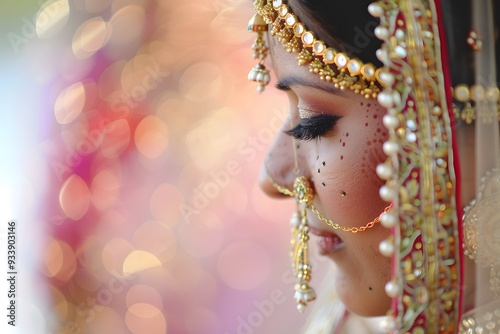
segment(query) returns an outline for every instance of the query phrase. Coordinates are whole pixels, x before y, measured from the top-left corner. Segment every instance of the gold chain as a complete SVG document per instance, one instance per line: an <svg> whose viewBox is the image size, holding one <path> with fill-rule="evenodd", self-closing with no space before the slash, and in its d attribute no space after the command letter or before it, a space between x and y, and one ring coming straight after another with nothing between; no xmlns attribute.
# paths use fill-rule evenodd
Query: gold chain
<svg viewBox="0 0 500 334"><path fill-rule="evenodd" d="M278 184L273 180L271 178L271 181L273 185L277 190L283 194L284 194L291 197L295 197L295 193L287 188L284 187ZM268 172L268 175L270 178L269 174Z"/></svg>
<svg viewBox="0 0 500 334"><path fill-rule="evenodd" d="M388 212L392 206L392 204L388 206L384 209L383 213L377 217L372 221L361 227L350 227L342 226L323 216L312 203L308 206L311 210L311 211L317 215L319 219L323 221L328 225L334 229L339 230L346 232L356 233L361 232L373 227L377 223L379 223L381 218L382 214ZM273 180L271 179L273 186L280 192L285 195L292 197L296 197L296 191L292 191L287 188L282 186L278 184ZM268 176L270 178L269 173Z"/></svg>
<svg viewBox="0 0 500 334"><path fill-rule="evenodd" d="M313 212L317 215L319 219L323 221L330 226L335 229L339 229L345 232L349 232L353 233L362 232L374 226L375 224L380 222L380 218L382 214L377 217L372 221L361 227L348 227L342 226L324 217L313 205L310 206L312 212ZM392 205L388 205L384 210L383 213L385 213L390 209Z"/></svg>

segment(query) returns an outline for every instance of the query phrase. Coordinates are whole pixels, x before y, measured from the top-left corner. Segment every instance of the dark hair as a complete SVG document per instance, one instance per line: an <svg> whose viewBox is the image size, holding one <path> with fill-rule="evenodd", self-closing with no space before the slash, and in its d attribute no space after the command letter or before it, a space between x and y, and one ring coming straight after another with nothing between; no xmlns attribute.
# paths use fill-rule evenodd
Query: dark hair
<svg viewBox="0 0 500 334"><path fill-rule="evenodd" d="M445 0L441 2L443 17L443 22L446 33L448 56L449 66L451 73L453 85L461 83L466 83L470 85L474 82L474 71L473 73L474 63L473 54L470 47L467 42L467 38L471 28L471 10L471 0Z"/></svg>

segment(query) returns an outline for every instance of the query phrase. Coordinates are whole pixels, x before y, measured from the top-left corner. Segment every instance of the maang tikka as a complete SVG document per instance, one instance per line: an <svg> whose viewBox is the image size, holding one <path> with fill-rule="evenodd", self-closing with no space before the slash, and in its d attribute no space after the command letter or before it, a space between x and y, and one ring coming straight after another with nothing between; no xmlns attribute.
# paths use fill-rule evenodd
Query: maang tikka
<svg viewBox="0 0 500 334"><path fill-rule="evenodd" d="M260 62L252 68L248 75L248 81L258 82L257 92L262 93L265 89L265 87L269 84L270 80L270 76L269 72L263 64L266 57L268 53L268 48L266 45L263 34L265 32L268 30L268 26L265 22L263 18L260 14L255 13L249 22L248 27L248 31L255 32L257 33L257 38L252 46L253 54L253 58Z"/></svg>

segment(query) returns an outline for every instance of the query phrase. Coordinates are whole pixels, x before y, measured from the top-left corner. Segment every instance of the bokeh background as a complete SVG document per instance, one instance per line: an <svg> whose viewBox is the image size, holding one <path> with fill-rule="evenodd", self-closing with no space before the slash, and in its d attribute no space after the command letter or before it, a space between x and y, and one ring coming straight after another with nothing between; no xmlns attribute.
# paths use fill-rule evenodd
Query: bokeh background
<svg viewBox="0 0 500 334"><path fill-rule="evenodd" d="M60 0L38 1L1 0L0 9L0 115L1 137L0 190L2 253L5 246L6 222L14 218L18 225L19 271L18 294L18 325L15 329L1 321L1 333L207 334L296 333L308 314L298 316L293 299L293 281L289 265L289 219L294 201L275 201L260 192L256 180L267 149L288 112L286 97L272 89L259 96L246 76L254 63L250 53L254 36L245 30L253 11L250 0ZM313 284L320 282L322 260L316 257ZM6 284L2 278L0 295L5 296Z"/></svg>

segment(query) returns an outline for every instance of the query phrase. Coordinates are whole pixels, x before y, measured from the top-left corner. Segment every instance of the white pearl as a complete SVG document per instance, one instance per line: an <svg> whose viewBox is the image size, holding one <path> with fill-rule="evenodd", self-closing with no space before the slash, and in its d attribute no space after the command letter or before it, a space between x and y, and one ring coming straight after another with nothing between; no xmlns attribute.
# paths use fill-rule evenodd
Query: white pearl
<svg viewBox="0 0 500 334"><path fill-rule="evenodd" d="M392 155L398 152L399 150L399 146L396 142L390 141L386 141L383 145L383 149L384 153L388 156Z"/></svg>
<svg viewBox="0 0 500 334"><path fill-rule="evenodd" d="M385 185L379 189L379 194L382 199L387 202L392 202L395 196L394 193L395 192Z"/></svg>
<svg viewBox="0 0 500 334"><path fill-rule="evenodd" d="M384 83L389 86L393 84L394 82L394 75L391 73L382 71L380 74L380 78L382 81Z"/></svg>
<svg viewBox="0 0 500 334"><path fill-rule="evenodd" d="M398 91L394 90L391 95L395 105L398 106L401 104L401 95Z"/></svg>
<svg viewBox="0 0 500 334"><path fill-rule="evenodd" d="M394 50L395 54L401 59L405 58L407 54L406 50L401 46L396 46Z"/></svg>
<svg viewBox="0 0 500 334"><path fill-rule="evenodd" d="M255 81L256 77L256 73L253 68L249 73L248 76L248 80L251 81Z"/></svg>
<svg viewBox="0 0 500 334"><path fill-rule="evenodd" d="M395 226L396 222L396 218L394 214L385 212L381 215L380 220L381 225L386 228L391 228Z"/></svg>
<svg viewBox="0 0 500 334"><path fill-rule="evenodd" d="M385 115L383 118L383 122L384 126L388 129L396 129L400 124L400 122L398 118L392 115Z"/></svg>
<svg viewBox="0 0 500 334"><path fill-rule="evenodd" d="M381 17L383 14L384 16L384 11L382 7L377 3L372 3L368 6L368 10L370 14L374 17Z"/></svg>
<svg viewBox="0 0 500 334"><path fill-rule="evenodd" d="M395 320L393 316L388 316L388 317L382 320L381 325L382 329L386 332L388 332L392 331L396 329L396 324Z"/></svg>
<svg viewBox="0 0 500 334"><path fill-rule="evenodd" d="M385 290L387 295L392 298L396 297L399 293L400 290L398 285L394 282L393 281L389 281L385 286Z"/></svg>
<svg viewBox="0 0 500 334"><path fill-rule="evenodd" d="M387 50L381 48L376 51L376 56L381 62L386 63L388 62Z"/></svg>
<svg viewBox="0 0 500 334"><path fill-rule="evenodd" d="M264 74L264 76L263 83L268 84L270 81L270 75L268 73Z"/></svg>
<svg viewBox="0 0 500 334"><path fill-rule="evenodd" d="M393 172L391 168L387 165L384 163L380 163L382 164L377 165L376 170L377 175L383 180L387 180L393 176Z"/></svg>
<svg viewBox="0 0 500 334"><path fill-rule="evenodd" d="M300 303L297 305L297 309L300 313L304 313L303 312L305 308L305 305Z"/></svg>
<svg viewBox="0 0 500 334"><path fill-rule="evenodd" d="M399 29L396 30L396 34L395 34L397 39L399 40L403 40L405 38L405 34L403 30Z"/></svg>
<svg viewBox="0 0 500 334"><path fill-rule="evenodd" d="M384 92L380 92L377 96L377 99L380 105L387 108L390 108L394 106L394 102L393 98L390 93L383 91Z"/></svg>
<svg viewBox="0 0 500 334"><path fill-rule="evenodd" d="M381 254L387 257L391 257L393 255L394 251L394 246L392 242L388 240L383 240L379 245L379 250Z"/></svg>
<svg viewBox="0 0 500 334"><path fill-rule="evenodd" d="M262 82L264 75L262 72L259 72L256 77L256 81L258 82Z"/></svg>
<svg viewBox="0 0 500 334"><path fill-rule="evenodd" d="M263 91L264 93L265 87L265 85L259 85L257 88L257 91L260 95Z"/></svg>
<svg viewBox="0 0 500 334"><path fill-rule="evenodd" d="M389 35L389 33L388 29L382 26L379 26L375 28L374 33L377 38L381 40L385 40L388 39Z"/></svg>
<svg viewBox="0 0 500 334"><path fill-rule="evenodd" d="M413 132L407 132L406 137L407 141L410 142L416 142L417 138L417 135Z"/></svg>

